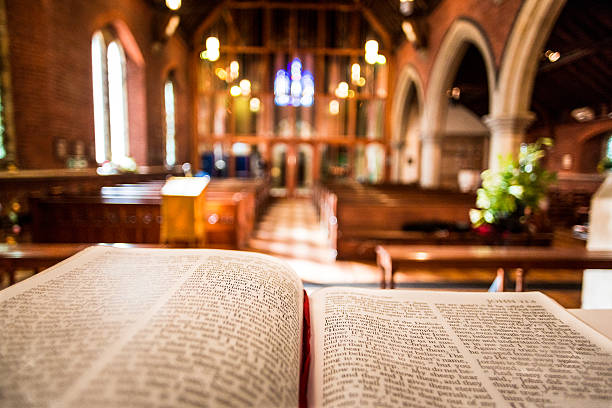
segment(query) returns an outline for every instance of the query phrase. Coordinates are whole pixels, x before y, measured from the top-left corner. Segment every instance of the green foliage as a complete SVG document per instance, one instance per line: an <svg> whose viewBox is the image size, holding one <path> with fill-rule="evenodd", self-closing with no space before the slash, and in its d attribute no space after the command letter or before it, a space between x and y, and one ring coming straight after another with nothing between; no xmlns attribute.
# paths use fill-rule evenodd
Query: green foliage
<svg viewBox="0 0 612 408"><path fill-rule="evenodd" d="M476 206L479 208L470 210L470 219L475 227L485 224L497 224L504 220L514 217L520 217L521 222L525 222L527 217L535 212L539 211L543 200L546 196L549 185L556 180L556 174L545 170L541 166L540 161L545 155L545 149L552 146L552 140L548 138L543 138L534 143L521 145L518 160L509 155L505 158L500 158L500 171L496 172L487 169L481 174L482 182L482 187L477 190L477 197Z"/></svg>
<svg viewBox="0 0 612 408"><path fill-rule="evenodd" d="M606 156L598 163L597 170L601 173L612 170L612 160L611 158Z"/></svg>

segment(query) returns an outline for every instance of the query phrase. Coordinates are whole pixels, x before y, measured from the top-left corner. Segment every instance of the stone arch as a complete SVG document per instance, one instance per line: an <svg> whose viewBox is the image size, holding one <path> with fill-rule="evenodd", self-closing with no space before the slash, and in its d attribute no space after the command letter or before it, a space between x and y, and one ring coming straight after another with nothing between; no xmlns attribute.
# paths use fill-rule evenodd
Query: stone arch
<svg viewBox="0 0 612 408"><path fill-rule="evenodd" d="M391 130L392 180L398 182L411 182L418 181L418 174L420 150L419 132L420 118L423 110L424 90L421 78L414 66L408 64L402 68L399 75L391 107L391 123L395 124ZM408 136L406 126L415 121L417 127L409 133L414 135L416 140L405 140ZM403 165L408 164L408 156L414 161L409 165L415 169L407 175ZM410 121L409 115L417 115ZM416 107L416 113L412 110Z"/></svg>
<svg viewBox="0 0 612 408"><path fill-rule="evenodd" d="M602 122L597 124L597 125L593 127L588 129L588 131L578 135L577 140L578 144L582 144L586 142L590 139L603 133L612 133L612 122Z"/></svg>
<svg viewBox="0 0 612 408"><path fill-rule="evenodd" d="M520 8L502 56L497 85L494 91L493 100L489 115L485 118L485 122L491 130L491 138L489 158L489 167L494 170L498 168L497 156L517 152L524 139L526 129L535 118L535 114L529 110L534 83L540 54L564 5L566 0L526 0Z"/></svg>
<svg viewBox="0 0 612 408"><path fill-rule="evenodd" d="M533 116L528 112L540 54L567 0L526 0L520 9L508 38L501 61L496 98L491 108L491 114L495 116Z"/></svg>
<svg viewBox="0 0 612 408"><path fill-rule="evenodd" d="M480 27L470 20L461 18L454 21L446 33L436 56L429 79L426 94L425 105L421 122L422 145L421 164L421 185L425 187L437 187L440 179L441 145L440 141L443 122L447 109L447 101L446 90L451 86L468 47L473 44L482 56L487 74L487 82L489 93L489 111L492 111L494 90L496 86L496 72L494 56L488 39Z"/></svg>

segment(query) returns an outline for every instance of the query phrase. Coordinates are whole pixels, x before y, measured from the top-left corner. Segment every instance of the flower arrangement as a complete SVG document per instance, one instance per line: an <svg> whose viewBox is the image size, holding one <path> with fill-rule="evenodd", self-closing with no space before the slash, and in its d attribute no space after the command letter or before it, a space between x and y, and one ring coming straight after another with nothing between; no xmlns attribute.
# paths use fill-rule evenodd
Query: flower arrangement
<svg viewBox="0 0 612 408"><path fill-rule="evenodd" d="M604 173L608 171L612 171L612 160L610 157L606 156L598 163L597 169L599 173Z"/></svg>
<svg viewBox="0 0 612 408"><path fill-rule="evenodd" d="M532 217L539 212L545 204L547 191L550 184L556 180L556 174L545 170L539 161L545 156L546 150L552 146L552 140L548 138L542 138L534 143L521 145L517 160L510 155L505 158L500 158L500 169L497 173L487 169L481 174L482 186L477 191L476 209L471 209L469 215L473 226L477 228L488 224L500 230L507 230L511 232L518 232L523 231Z"/></svg>

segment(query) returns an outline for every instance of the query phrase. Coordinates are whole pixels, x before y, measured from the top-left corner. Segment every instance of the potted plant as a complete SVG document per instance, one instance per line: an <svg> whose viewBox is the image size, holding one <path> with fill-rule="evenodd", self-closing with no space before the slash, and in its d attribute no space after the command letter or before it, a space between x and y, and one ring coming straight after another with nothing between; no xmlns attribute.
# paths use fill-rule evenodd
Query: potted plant
<svg viewBox="0 0 612 408"><path fill-rule="evenodd" d="M487 169L481 174L482 180L482 186L477 191L476 209L470 209L470 219L474 227L478 230L505 234L526 232L533 233L538 231L537 220L545 206L548 187L556 180L556 174L545 170L541 164L541 160L545 155L546 149L552 146L552 140L548 138L542 138L534 143L521 145L517 160L512 157L500 158L500 169L497 173Z"/></svg>

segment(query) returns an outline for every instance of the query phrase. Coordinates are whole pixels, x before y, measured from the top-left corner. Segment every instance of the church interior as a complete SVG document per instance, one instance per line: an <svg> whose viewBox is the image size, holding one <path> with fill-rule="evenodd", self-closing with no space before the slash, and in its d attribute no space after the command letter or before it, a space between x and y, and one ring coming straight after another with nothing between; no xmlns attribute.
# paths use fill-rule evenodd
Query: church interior
<svg viewBox="0 0 612 408"><path fill-rule="evenodd" d="M377 246L392 245L441 249L472 245L522 249L528 259L542 247L561 251L586 248L589 228L594 231L592 199L612 169L612 6L605 0L212 0L0 0L0 244L3 266L1 289L89 245L99 243L206 247L264 252L283 258L296 269L309 289L338 284L378 288ZM397 276L397 288L486 291L497 276L495 268L471 266L423 265ZM585 306L582 269L566 269L574 264L553 258L549 268L534 267L520 284L520 290L542 290L567 308ZM185 224L182 204L172 207L170 197L196 197L188 192L165 193L163 185L170 176L199 179L204 192ZM501 205L501 216L493 211L495 189L491 186L501 177L510 189ZM509 274L506 287L519 288L519 275ZM610 221L606 232L598 232L600 240L612 242Z"/></svg>

